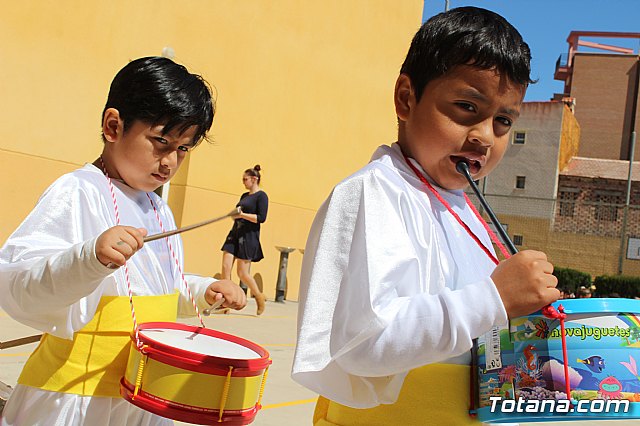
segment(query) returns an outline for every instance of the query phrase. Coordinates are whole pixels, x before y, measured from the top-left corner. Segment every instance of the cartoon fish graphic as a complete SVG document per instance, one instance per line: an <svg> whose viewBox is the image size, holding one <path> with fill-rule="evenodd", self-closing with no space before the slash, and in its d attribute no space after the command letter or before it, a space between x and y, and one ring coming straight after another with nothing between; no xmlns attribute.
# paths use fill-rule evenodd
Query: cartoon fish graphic
<svg viewBox="0 0 640 426"><path fill-rule="evenodd" d="M605 361L601 356L595 355L587 358L583 360L578 358L577 362L585 364L592 372L599 373L603 371L605 367Z"/></svg>
<svg viewBox="0 0 640 426"><path fill-rule="evenodd" d="M536 330L535 326L530 320L526 320L524 324L524 330L525 337L530 338L532 335Z"/></svg>

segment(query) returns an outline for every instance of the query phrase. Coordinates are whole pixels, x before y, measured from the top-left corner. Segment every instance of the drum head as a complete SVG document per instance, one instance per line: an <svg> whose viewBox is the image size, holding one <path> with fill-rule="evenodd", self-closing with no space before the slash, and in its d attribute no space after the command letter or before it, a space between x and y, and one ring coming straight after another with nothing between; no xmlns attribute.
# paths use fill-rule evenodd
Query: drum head
<svg viewBox="0 0 640 426"><path fill-rule="evenodd" d="M139 331L141 336L165 345L195 353L208 356L212 356L230 359L241 359L246 360L263 358L262 356L253 350L247 347L234 342L217 337L195 332L191 330L159 328L152 328Z"/></svg>

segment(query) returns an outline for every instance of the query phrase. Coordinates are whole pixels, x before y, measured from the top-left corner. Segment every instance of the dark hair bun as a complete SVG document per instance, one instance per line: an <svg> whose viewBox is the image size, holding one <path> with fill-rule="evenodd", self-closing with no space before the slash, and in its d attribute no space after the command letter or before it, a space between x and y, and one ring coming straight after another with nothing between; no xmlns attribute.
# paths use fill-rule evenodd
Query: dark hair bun
<svg viewBox="0 0 640 426"><path fill-rule="evenodd" d="M258 164L253 167L254 170L259 172L261 169L260 165Z"/></svg>

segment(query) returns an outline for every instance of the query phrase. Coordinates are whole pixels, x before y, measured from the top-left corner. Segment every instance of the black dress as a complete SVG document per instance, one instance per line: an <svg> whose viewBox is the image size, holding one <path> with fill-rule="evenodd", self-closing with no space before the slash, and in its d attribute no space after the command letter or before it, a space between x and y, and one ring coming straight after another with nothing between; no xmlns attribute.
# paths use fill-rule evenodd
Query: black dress
<svg viewBox="0 0 640 426"><path fill-rule="evenodd" d="M242 208L243 213L257 214L257 224L244 219L236 219L233 226L226 239L221 249L222 250L232 254L237 258L257 262L264 258L260 242L260 226L266 219L268 208L268 196L264 191L260 190L253 194L247 192L242 195L237 205Z"/></svg>

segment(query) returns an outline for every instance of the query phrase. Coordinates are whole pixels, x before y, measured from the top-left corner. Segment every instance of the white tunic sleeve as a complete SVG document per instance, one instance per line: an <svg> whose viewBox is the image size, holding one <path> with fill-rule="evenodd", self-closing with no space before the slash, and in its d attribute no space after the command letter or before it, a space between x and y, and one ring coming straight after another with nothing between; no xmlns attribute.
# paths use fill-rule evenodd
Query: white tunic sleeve
<svg viewBox="0 0 640 426"><path fill-rule="evenodd" d="M305 386L339 403L362 409L395 401L408 371L420 366L445 360L470 350L472 338L487 332L493 325L506 323L506 314L496 289L488 276L465 277L472 282L452 291L442 271L447 251L437 234L432 215L425 213L429 206L416 204L398 185L374 168L368 168L338 185L318 213L313 225L305 252L301 282L298 343L293 369L293 378Z"/></svg>
<svg viewBox="0 0 640 426"><path fill-rule="evenodd" d="M0 292L3 296L0 300L1 307L15 319L29 326L60 337L71 338L74 331L83 327L92 316L100 296L88 299L81 304L75 303L94 292L105 278L114 272L98 262L95 252L95 241L100 231L108 226L95 211L99 197L73 177L66 175L54 183L42 196L34 209L7 241L0 251Z"/></svg>
<svg viewBox="0 0 640 426"><path fill-rule="evenodd" d="M198 308L201 314L202 310L212 307L206 302L205 295L206 291L210 285L217 280L213 277L203 276L192 274L185 274L185 279ZM184 295L184 297L181 297L178 311L180 316L192 316L196 315L192 302L188 295Z"/></svg>

